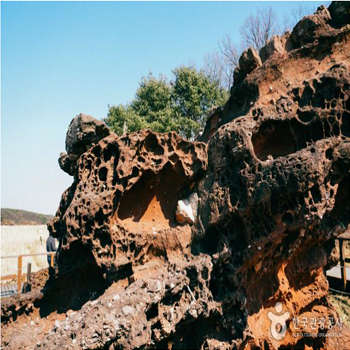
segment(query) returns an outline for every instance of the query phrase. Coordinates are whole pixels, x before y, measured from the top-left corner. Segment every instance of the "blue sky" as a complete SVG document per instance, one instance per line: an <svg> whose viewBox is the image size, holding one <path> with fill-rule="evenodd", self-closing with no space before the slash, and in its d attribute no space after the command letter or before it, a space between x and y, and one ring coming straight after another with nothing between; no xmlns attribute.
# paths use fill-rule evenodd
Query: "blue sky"
<svg viewBox="0 0 350 350"><path fill-rule="evenodd" d="M171 70L182 64L195 64L201 68L205 54L217 50L217 43L225 34L229 34L235 43L240 44L239 28L246 17L257 9L272 6L281 19L299 6L299 2L1 2L1 206L53 214L57 209L62 192L71 184L72 178L60 170L57 161L60 152L64 151L65 134L72 118L81 112L100 118L106 117L108 105L125 103L133 98L141 77L151 71L156 75L161 73L171 77ZM323 2L304 3L303 5L314 9Z"/></svg>

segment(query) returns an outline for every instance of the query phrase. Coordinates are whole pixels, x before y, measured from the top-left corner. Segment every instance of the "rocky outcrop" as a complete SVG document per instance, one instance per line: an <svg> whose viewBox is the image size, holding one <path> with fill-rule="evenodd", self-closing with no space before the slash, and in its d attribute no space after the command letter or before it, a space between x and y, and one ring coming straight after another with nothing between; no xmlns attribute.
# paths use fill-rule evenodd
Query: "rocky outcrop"
<svg viewBox="0 0 350 350"><path fill-rule="evenodd" d="M55 219L48 226L50 231L60 242L60 250L58 266L61 273L92 261L102 268L108 276L117 274L119 270L130 265L130 261L137 256L137 260L144 261L153 257L152 249L156 249L155 254L170 254L170 250L187 250L190 242L191 230L189 226L185 227L178 224L175 218L175 213L178 200L188 195L196 180L206 170L207 160L206 144L200 143L191 143L180 138L176 133L156 134L149 130L120 137L114 134L103 139L81 156L77 165L76 180L63 197ZM171 249L163 243L170 238L173 242Z"/></svg>
<svg viewBox="0 0 350 350"><path fill-rule="evenodd" d="M239 66L235 69L234 74L234 78L236 82L240 82L251 72L262 64L261 58L254 48L250 47L248 49L243 52L239 60Z"/></svg>
<svg viewBox="0 0 350 350"><path fill-rule="evenodd" d="M294 48L298 48L308 43L314 43L315 37L325 35L328 30L331 30L329 23L331 19L328 9L323 6L319 7L314 15L307 16L302 19L294 28L291 34L290 39L294 46Z"/></svg>
<svg viewBox="0 0 350 350"><path fill-rule="evenodd" d="M345 26L350 23L349 22L350 10L350 4L347 2L335 1L330 4L330 5L328 9L330 13L332 26L337 27L341 27Z"/></svg>
<svg viewBox="0 0 350 350"><path fill-rule="evenodd" d="M281 37L277 35L273 37L272 37L270 41L260 50L260 55L262 62L264 62L272 56L275 55L279 55L284 56L287 52L286 47L286 43L289 38L289 36L285 35Z"/></svg>
<svg viewBox="0 0 350 350"><path fill-rule="evenodd" d="M241 57L230 99L224 108L213 111L199 142L185 141L175 133L160 134L144 131L119 137L104 130L106 126L90 124L92 133L80 134L81 116L71 125L67 135L69 165L62 167L74 175L73 184L63 195L55 218L48 228L60 242L56 276L36 303L30 298L34 308L27 311L25 301L18 301L18 312L7 302L4 348L69 349L305 349L339 349L350 342L350 336L328 299L328 285L324 271L338 261L333 239L349 226L350 120L350 61L348 4L332 3L329 9L319 8L315 15L303 18L290 34L272 39L259 54L249 48ZM28 332L26 327L17 326L16 336L9 336L11 328L37 312L43 313L31 336L21 342L17 331ZM51 300L61 300L56 310L48 307ZM54 320L55 312L63 317Z"/></svg>
<svg viewBox="0 0 350 350"><path fill-rule="evenodd" d="M62 170L66 172L70 175L74 175L76 168L77 162L81 155L89 149L95 144L96 144L110 133L108 127L102 122L88 115L82 114L78 114L71 122L68 129L66 137L66 143L65 145L67 153L60 153L59 164Z"/></svg>
<svg viewBox="0 0 350 350"><path fill-rule="evenodd" d="M215 301L221 301L227 311L224 317L229 332L240 332L239 338L244 339L240 347L257 348L337 348L335 341L325 337L305 338L299 334L322 332L319 324L311 328L310 324L297 325L292 321L310 318L336 320L325 330L330 334L333 326L339 321L327 299L328 284L323 271L335 262L333 238L346 229L349 223L349 199L350 119L349 67L350 49L348 43L350 36L349 26L335 28L327 9L321 7L315 14L300 21L286 40L274 39L262 51L264 64L247 75L246 79L233 86L228 104L216 117L216 124L210 120L201 138L208 141L208 168L205 179L200 181L198 191L201 202L199 216L203 222L198 226L192 248L199 254L210 254L213 258L213 270L210 287ZM273 337L269 315L278 313L275 308L279 302L284 312L289 312L284 332L277 337ZM346 332L342 336L342 343L347 339ZM271 45L277 47L277 42L280 48L270 50Z"/></svg>

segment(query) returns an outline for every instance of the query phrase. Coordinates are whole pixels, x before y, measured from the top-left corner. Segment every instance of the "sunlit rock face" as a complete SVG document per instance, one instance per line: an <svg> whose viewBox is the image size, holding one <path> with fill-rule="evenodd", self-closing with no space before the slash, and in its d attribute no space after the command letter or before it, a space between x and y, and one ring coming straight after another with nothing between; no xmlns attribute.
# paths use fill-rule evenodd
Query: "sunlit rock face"
<svg viewBox="0 0 350 350"><path fill-rule="evenodd" d="M208 168L205 177L199 183L198 193L200 198L199 219L192 248L194 252L212 255L213 269L210 287L214 300L222 303L227 330L238 335L247 348L277 348L285 346L336 348L328 338L305 339L296 333L317 333L321 328L295 327L291 320L316 318L337 319L327 299L328 284L323 271L336 261L333 239L349 226L350 93L349 56L349 26L338 26L326 8L320 8L315 15L304 18L286 38L274 38L264 53L264 64L246 75L243 81L233 86L230 99L225 108L212 116L201 138L208 142ZM285 333L277 339L272 336L269 312L278 314L274 308L280 302L284 312L289 312Z"/></svg>
<svg viewBox="0 0 350 350"><path fill-rule="evenodd" d="M66 141L65 146L67 153L62 152L58 161L61 169L71 175L75 173L77 162L81 155L102 139L110 134L108 127L103 122L96 119L91 116L87 115L81 113L74 118L73 119L70 124L66 136Z"/></svg>
<svg viewBox="0 0 350 350"><path fill-rule="evenodd" d="M2 321L14 328L3 336L2 343L7 348L74 349L342 349L342 344L350 343L349 330L340 327L340 319L328 300L328 284L323 271L338 262L333 238L345 231L349 224L350 101L350 45L349 4L335 2L300 21L292 32L272 39L260 53L248 48L242 55L228 103L210 115L203 133L197 142L188 142L174 133L158 134L147 130L121 136L111 133L103 123L88 116L80 115L73 119L67 134L66 153L60 156L61 168L73 176L72 186L64 192L56 216L47 227L59 241L58 261L53 282L42 295L30 294L25 298L9 300L2 308ZM22 338L14 330L26 316L35 311L44 316L38 321L47 331L33 326L31 337ZM317 333L339 333L341 337L317 336ZM62 317L58 323L51 318L56 310ZM316 336L302 337L300 333L310 333ZM326 329L319 321L325 319Z"/></svg>
<svg viewBox="0 0 350 350"><path fill-rule="evenodd" d="M178 200L189 193L198 176L206 169L207 159L206 144L199 142L194 143L183 140L176 133L156 134L150 131L144 131L120 137L114 134L104 138L81 156L77 163L74 183L63 196L60 207L55 218L49 227L54 236L60 240L59 267L61 273L76 268L79 263L83 265L88 261L94 261L108 275L114 275L122 266L129 265L131 260L146 261L153 256L152 249L163 251L154 254L167 255L166 250L187 251L191 237L191 229L189 225L184 226L177 222L175 215ZM159 248L152 248L155 244Z"/></svg>

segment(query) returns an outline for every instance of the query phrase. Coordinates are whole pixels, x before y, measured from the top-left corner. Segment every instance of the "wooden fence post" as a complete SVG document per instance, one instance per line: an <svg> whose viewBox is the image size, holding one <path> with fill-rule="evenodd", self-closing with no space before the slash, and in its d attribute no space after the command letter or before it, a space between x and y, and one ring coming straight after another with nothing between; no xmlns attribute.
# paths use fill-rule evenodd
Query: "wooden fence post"
<svg viewBox="0 0 350 350"><path fill-rule="evenodd" d="M51 259L50 266L53 267L54 267L54 259L55 253L52 253L51 255Z"/></svg>
<svg viewBox="0 0 350 350"><path fill-rule="evenodd" d="M21 292L22 284L22 255L19 255L18 258L18 267L17 282L17 286L19 294Z"/></svg>

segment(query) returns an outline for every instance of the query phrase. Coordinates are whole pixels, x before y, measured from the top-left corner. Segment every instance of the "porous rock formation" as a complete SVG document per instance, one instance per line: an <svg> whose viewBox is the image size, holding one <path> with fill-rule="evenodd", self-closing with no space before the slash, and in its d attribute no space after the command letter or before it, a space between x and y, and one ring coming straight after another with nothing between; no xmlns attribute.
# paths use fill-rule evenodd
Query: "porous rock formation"
<svg viewBox="0 0 350 350"><path fill-rule="evenodd" d="M60 243L59 268L61 273L85 265L87 261L92 261L102 269L106 276L114 281L120 270L127 269L131 270L131 260L135 259L143 263L162 252L171 260L172 255L189 252L191 233L190 227L183 227L176 224L175 213L178 200L187 195L198 177L207 167L207 152L205 143L191 143L180 138L176 133L156 134L149 130L118 137L115 133L102 139L82 155L75 166L76 170L74 184L64 193L57 215L48 226L54 237L58 238ZM67 136L71 134L69 129Z"/></svg>
<svg viewBox="0 0 350 350"><path fill-rule="evenodd" d="M250 48L241 57L228 103L210 116L203 134L197 142L185 141L174 133L160 134L144 131L118 137L90 118L93 133L87 139L71 130L84 123L82 114L73 121L67 133L67 156L61 156L60 166L74 177L73 184L63 195L56 217L48 226L60 243L56 275L44 294L37 298L33 310L26 311L23 305L15 311L16 299L2 306L6 335L2 341L4 348L21 349L29 345L38 349L277 349L345 349L350 342L349 331L340 325L339 317L327 298L328 286L324 271L338 261L333 239L349 226L350 102L350 44L350 6L346 3L333 2L328 9L320 7L315 14L302 19L290 33L272 39L259 54ZM8 333L22 320L61 297L57 309L47 311L32 330L37 335L25 341ZM197 197L194 225L176 221L177 202ZM274 323L271 319L287 312L286 322ZM335 334L339 337L323 336L317 333ZM78 277L82 284L70 285ZM305 319L309 321L298 324L293 321ZM60 321L55 320L51 315L59 315Z"/></svg>
<svg viewBox="0 0 350 350"><path fill-rule="evenodd" d="M71 121L66 137L66 149L67 153L61 152L59 159L59 164L62 170L72 176L75 172L77 162L81 155L103 138L109 135L109 128L103 123L88 115L80 114Z"/></svg>

